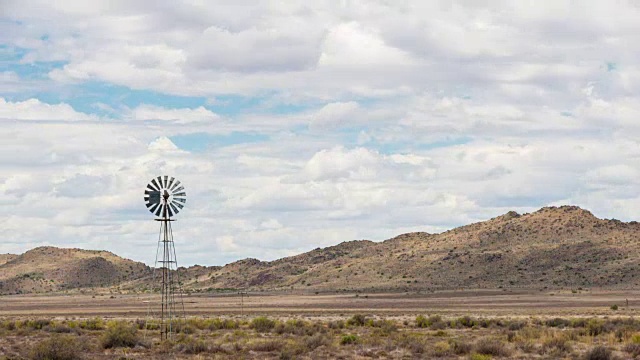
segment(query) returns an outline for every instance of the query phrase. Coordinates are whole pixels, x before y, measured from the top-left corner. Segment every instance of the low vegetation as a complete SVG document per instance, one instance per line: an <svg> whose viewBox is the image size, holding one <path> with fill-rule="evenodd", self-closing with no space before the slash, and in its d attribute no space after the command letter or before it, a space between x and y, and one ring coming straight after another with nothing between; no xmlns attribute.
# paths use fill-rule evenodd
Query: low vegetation
<svg viewBox="0 0 640 360"><path fill-rule="evenodd" d="M123 321L114 321L116 322L109 323L101 339L101 346L105 349L123 347L135 347L139 342L138 331L136 325Z"/></svg>
<svg viewBox="0 0 640 360"><path fill-rule="evenodd" d="M405 317L387 318L366 314L357 314L340 318L323 319L258 317L252 318L221 318L193 317L180 324L172 339L160 341L157 324L139 319L104 320L100 318L78 319L0 319L0 359L68 360L104 357L144 359L171 356L182 358L197 355L201 358L289 359L302 358L382 358L401 359L405 358L488 359L520 359L524 358L601 360L635 358L640 357L640 320L630 317L590 318L481 318L469 316L457 317L423 314L409 319Z"/></svg>
<svg viewBox="0 0 640 360"><path fill-rule="evenodd" d="M66 335L57 335L57 334L38 342L32 349L28 355L29 358L35 360L72 360L81 359L83 356L83 349L80 342L77 337Z"/></svg>

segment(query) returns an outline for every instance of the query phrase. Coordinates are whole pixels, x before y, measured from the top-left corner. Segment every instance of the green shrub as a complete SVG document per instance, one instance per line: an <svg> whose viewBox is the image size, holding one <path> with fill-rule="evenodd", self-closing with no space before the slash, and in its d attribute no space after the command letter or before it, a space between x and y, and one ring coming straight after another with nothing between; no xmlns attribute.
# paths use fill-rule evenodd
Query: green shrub
<svg viewBox="0 0 640 360"><path fill-rule="evenodd" d="M16 329L17 328L16 323L16 321L8 320L4 320L1 325L1 327L9 331L12 331Z"/></svg>
<svg viewBox="0 0 640 360"><path fill-rule="evenodd" d="M87 319L79 323L80 328L87 330L103 330L105 327L104 321L102 318L96 317L92 319Z"/></svg>
<svg viewBox="0 0 640 360"><path fill-rule="evenodd" d="M176 333L190 334L194 334L196 331L196 327L191 324L185 324L179 323L181 324L177 324L175 328Z"/></svg>
<svg viewBox="0 0 640 360"><path fill-rule="evenodd" d="M285 322L285 324L288 326L295 328L304 328L310 325L307 321L300 319L290 319Z"/></svg>
<svg viewBox="0 0 640 360"><path fill-rule="evenodd" d="M117 321L109 324L102 337L101 338L101 346L106 349L120 347L134 347L139 341L136 327L123 321Z"/></svg>
<svg viewBox="0 0 640 360"><path fill-rule="evenodd" d="M190 326L196 329L202 330L208 327L207 321L206 319L198 318L189 318L185 320L185 325Z"/></svg>
<svg viewBox="0 0 640 360"><path fill-rule="evenodd" d="M64 322L66 325L73 329L79 328L79 323L77 321L73 320L68 320Z"/></svg>
<svg viewBox="0 0 640 360"><path fill-rule="evenodd" d="M554 319L549 319L545 321L545 325L549 327L554 327L563 328L568 326L572 323L569 320L560 318L552 318Z"/></svg>
<svg viewBox="0 0 640 360"><path fill-rule="evenodd" d="M218 318L213 318L215 319L206 319L197 325L202 326L201 330L205 329L214 330L219 330L224 328L224 324L222 320Z"/></svg>
<svg viewBox="0 0 640 360"><path fill-rule="evenodd" d="M351 317L351 318L347 320L347 325L352 326L364 326L367 322L368 320L366 316L361 314L356 314Z"/></svg>
<svg viewBox="0 0 640 360"><path fill-rule="evenodd" d="M149 320L151 321L146 321L146 323L144 323L142 328L140 328L140 324L137 324L137 325L139 329L154 330L160 330L160 322L155 320Z"/></svg>
<svg viewBox="0 0 640 360"><path fill-rule="evenodd" d="M67 335L54 335L49 338L42 341L33 347L30 353L30 359L35 360L72 360L81 359L82 357L83 350L80 344L75 337Z"/></svg>
<svg viewBox="0 0 640 360"><path fill-rule="evenodd" d="M474 353L470 355L469 359L472 360L490 360L492 359L491 355L482 354L476 353Z"/></svg>
<svg viewBox="0 0 640 360"><path fill-rule="evenodd" d="M35 330L40 330L48 326L52 323L52 321L48 319L28 319L30 320L26 320L21 324L21 328L22 327Z"/></svg>
<svg viewBox="0 0 640 360"><path fill-rule="evenodd" d="M252 319L250 327L258 332L268 332L272 330L275 326L275 321L263 316L259 317Z"/></svg>
<svg viewBox="0 0 640 360"><path fill-rule="evenodd" d="M225 329L230 330L239 328L239 323L232 319L225 319L215 318L211 319L202 320L197 322L193 321L193 325L200 329L218 330Z"/></svg>
<svg viewBox="0 0 640 360"><path fill-rule="evenodd" d="M440 358L450 355L451 351L451 347L448 342L442 341L434 344L432 348L432 353L435 357Z"/></svg>
<svg viewBox="0 0 640 360"><path fill-rule="evenodd" d="M615 311L619 309L617 308L619 308L617 304L615 304L610 307L610 309Z"/></svg>
<svg viewBox="0 0 640 360"><path fill-rule="evenodd" d="M478 320L472 318L468 316L464 316L457 319L452 323L455 324L455 327L465 327L470 328L479 324Z"/></svg>
<svg viewBox="0 0 640 360"><path fill-rule="evenodd" d="M341 345L356 344L358 341L359 340L357 336L352 334L346 334L348 335L343 335L340 341L340 343Z"/></svg>
<svg viewBox="0 0 640 360"><path fill-rule="evenodd" d="M303 320L299 319L291 319L284 322L277 322L273 331L278 334L293 334L301 336L306 335L311 335L317 331L319 331L317 327Z"/></svg>
<svg viewBox="0 0 640 360"><path fill-rule="evenodd" d="M428 318L422 315L418 315L416 318L415 323L416 321L416 326L420 328L426 328L430 327L436 329L442 329L446 327L446 326L439 315L433 315L428 317Z"/></svg>
<svg viewBox="0 0 640 360"><path fill-rule="evenodd" d="M416 326L417 327L422 328L426 328L430 326L430 323L428 323L428 319L423 315L418 315L415 320Z"/></svg>
<svg viewBox="0 0 640 360"><path fill-rule="evenodd" d="M589 335L592 336L596 336L604 332L605 332L604 323L602 320L596 319L590 319L587 323L587 330Z"/></svg>
<svg viewBox="0 0 640 360"><path fill-rule="evenodd" d="M381 319L372 322L371 326L380 329L381 333L387 335L397 331L397 324L393 321L391 320Z"/></svg>
<svg viewBox="0 0 640 360"><path fill-rule="evenodd" d="M228 330L235 329L239 328L239 323L236 321L229 319L225 319L223 323L223 327Z"/></svg>

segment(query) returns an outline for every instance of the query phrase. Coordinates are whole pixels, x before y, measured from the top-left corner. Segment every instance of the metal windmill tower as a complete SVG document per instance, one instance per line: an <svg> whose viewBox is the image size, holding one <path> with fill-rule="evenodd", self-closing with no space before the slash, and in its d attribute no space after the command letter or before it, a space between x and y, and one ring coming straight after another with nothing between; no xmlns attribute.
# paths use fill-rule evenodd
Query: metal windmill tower
<svg viewBox="0 0 640 360"><path fill-rule="evenodd" d="M148 210L157 217L155 221L161 222L153 276L154 283L161 279L161 298L159 324L161 339L170 339L177 330L178 322L184 318L184 305L181 288L171 223L176 220L172 218L183 208L186 201L186 195L184 188L178 180L172 177L164 176L159 176L150 181L146 188L144 198ZM157 316L157 309L152 309L150 315Z"/></svg>

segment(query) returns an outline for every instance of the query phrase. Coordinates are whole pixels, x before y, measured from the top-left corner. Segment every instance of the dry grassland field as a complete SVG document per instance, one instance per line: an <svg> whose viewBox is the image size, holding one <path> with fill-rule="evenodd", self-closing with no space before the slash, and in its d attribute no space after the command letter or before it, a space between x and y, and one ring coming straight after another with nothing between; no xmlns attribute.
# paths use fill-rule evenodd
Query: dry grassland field
<svg viewBox="0 0 640 360"><path fill-rule="evenodd" d="M172 340L160 341L157 323L149 316L148 308L158 301L157 297L146 295L101 294L89 295L16 295L0 297L0 358L5 359L299 359L575 359L625 359L640 358L640 320L636 319L640 306L637 291L573 291L557 292L495 291L482 290L426 293L325 295L321 294L249 294L242 299L236 294L199 294L184 297L186 319L178 328Z"/></svg>

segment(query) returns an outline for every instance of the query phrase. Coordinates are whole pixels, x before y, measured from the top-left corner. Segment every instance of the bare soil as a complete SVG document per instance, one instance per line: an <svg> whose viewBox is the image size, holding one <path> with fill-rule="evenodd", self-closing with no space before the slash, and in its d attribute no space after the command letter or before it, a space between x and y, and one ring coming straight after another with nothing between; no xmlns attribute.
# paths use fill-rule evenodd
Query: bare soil
<svg viewBox="0 0 640 360"><path fill-rule="evenodd" d="M357 313L369 313L378 315L393 316L424 314L439 314L453 316L461 316L470 314L482 316L529 316L533 315L556 316L591 316L612 314L611 305L618 305L619 309L614 313L620 315L637 315L640 308L640 291L611 291L551 292L547 293L526 291L470 290L418 294L414 293L392 294L344 294L339 295L305 294L273 294L251 293L241 297L237 294L209 294L183 295L186 316L199 315L244 315L256 316L265 315L283 317L296 315L319 316L333 316ZM13 295L0 297L0 317L27 316L66 316L89 317L95 316L116 317L140 317L155 309L160 297L153 295L143 295L99 294L95 295Z"/></svg>

